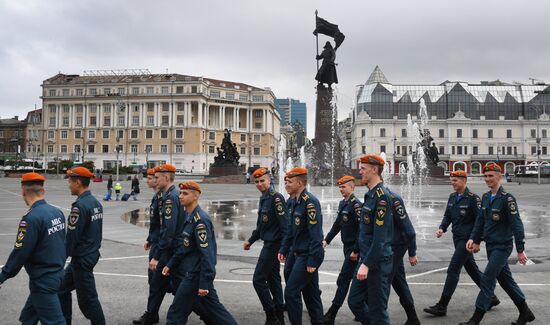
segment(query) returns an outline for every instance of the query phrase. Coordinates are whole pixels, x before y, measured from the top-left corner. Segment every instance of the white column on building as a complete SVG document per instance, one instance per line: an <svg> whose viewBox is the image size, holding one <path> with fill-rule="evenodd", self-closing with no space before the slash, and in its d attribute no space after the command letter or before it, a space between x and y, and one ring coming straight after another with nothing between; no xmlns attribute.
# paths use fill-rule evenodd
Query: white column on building
<svg viewBox="0 0 550 325"><path fill-rule="evenodd" d="M202 103L200 101L197 103L198 111L197 109L198 126L201 127L202 127L203 120L202 111Z"/></svg>
<svg viewBox="0 0 550 325"><path fill-rule="evenodd" d="M159 127L160 123L160 106L158 102L155 102L154 105L155 109L154 113L155 117L155 119L154 123L155 127Z"/></svg>
<svg viewBox="0 0 550 325"><path fill-rule="evenodd" d="M263 111L263 121L264 119L263 127L263 131L266 132L268 131L267 124L267 111L265 108Z"/></svg>
<svg viewBox="0 0 550 325"><path fill-rule="evenodd" d="M218 111L220 112L220 126L219 124L220 129L224 129L225 127L225 106L220 106Z"/></svg>

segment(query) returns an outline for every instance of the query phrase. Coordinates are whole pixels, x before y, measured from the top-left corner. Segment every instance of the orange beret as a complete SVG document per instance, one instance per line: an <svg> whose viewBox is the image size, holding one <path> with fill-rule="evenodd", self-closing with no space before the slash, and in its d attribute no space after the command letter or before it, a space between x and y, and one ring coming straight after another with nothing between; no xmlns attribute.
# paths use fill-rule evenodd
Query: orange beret
<svg viewBox="0 0 550 325"><path fill-rule="evenodd" d="M306 175L308 174L308 170L305 168L301 167L297 167L290 170L290 171L286 173L285 178L285 179L290 178L301 175Z"/></svg>
<svg viewBox="0 0 550 325"><path fill-rule="evenodd" d="M34 172L30 172L22 175L21 179L21 183L34 182L43 182L46 180L44 176L38 173Z"/></svg>
<svg viewBox="0 0 550 325"><path fill-rule="evenodd" d="M160 166L158 165L153 168L154 172L159 172Z"/></svg>
<svg viewBox="0 0 550 325"><path fill-rule="evenodd" d="M155 171L157 172L168 172L175 173L176 171L176 167L170 164L166 164L158 166L158 170Z"/></svg>
<svg viewBox="0 0 550 325"><path fill-rule="evenodd" d="M455 170L457 171L453 171L450 173L450 177L460 177L467 178L467 173L463 170Z"/></svg>
<svg viewBox="0 0 550 325"><path fill-rule="evenodd" d="M147 175L154 175L155 173L155 168L149 168L151 169L147 169Z"/></svg>
<svg viewBox="0 0 550 325"><path fill-rule="evenodd" d="M270 173L269 169L267 168L259 168L255 170L252 175L255 178L259 178L265 175Z"/></svg>
<svg viewBox="0 0 550 325"><path fill-rule="evenodd" d="M483 169L483 173L493 171L501 173L502 171L501 167L498 165L494 163L486 165Z"/></svg>
<svg viewBox="0 0 550 325"><path fill-rule="evenodd" d="M200 192L198 193L202 193L202 190L199 184L193 181L189 181L185 182L179 183L179 186L180 190L194 190Z"/></svg>
<svg viewBox="0 0 550 325"><path fill-rule="evenodd" d="M339 186L351 181L355 181L355 179L354 177L349 175L346 175L344 176L338 180L336 184Z"/></svg>
<svg viewBox="0 0 550 325"><path fill-rule="evenodd" d="M373 154L368 154L363 156L358 160L362 163L375 165L384 166L385 164L385 160L381 157L377 155Z"/></svg>
<svg viewBox="0 0 550 325"><path fill-rule="evenodd" d="M84 167L76 167L72 169L69 169L67 172L67 176L70 177L76 177L93 178L94 176L94 174L86 168Z"/></svg>

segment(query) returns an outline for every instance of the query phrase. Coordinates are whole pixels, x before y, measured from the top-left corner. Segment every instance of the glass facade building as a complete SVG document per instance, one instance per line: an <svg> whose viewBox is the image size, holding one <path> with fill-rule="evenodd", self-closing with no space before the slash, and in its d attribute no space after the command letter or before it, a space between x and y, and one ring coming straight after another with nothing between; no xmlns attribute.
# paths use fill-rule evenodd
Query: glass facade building
<svg viewBox="0 0 550 325"><path fill-rule="evenodd" d="M281 99L275 99L275 106L281 117L281 126L292 126L297 122L301 124L304 130L307 130L307 108L306 103L300 102L299 100L287 98Z"/></svg>

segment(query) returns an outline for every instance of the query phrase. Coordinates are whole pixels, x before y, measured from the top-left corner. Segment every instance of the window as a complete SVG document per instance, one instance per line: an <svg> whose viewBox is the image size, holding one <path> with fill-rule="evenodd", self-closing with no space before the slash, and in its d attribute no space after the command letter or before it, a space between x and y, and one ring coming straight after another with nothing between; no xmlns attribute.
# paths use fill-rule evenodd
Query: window
<svg viewBox="0 0 550 325"><path fill-rule="evenodd" d="M162 103L161 104L163 113L164 112L168 112L170 107L170 103L164 102Z"/></svg>
<svg viewBox="0 0 550 325"><path fill-rule="evenodd" d="M136 144L131 144L131 148L130 152L133 153L138 153L138 145Z"/></svg>
<svg viewBox="0 0 550 325"><path fill-rule="evenodd" d="M111 89L109 88L104 88L103 90L103 94L105 95L109 95L111 93Z"/></svg>
<svg viewBox="0 0 550 325"><path fill-rule="evenodd" d="M240 137L240 141L242 142L246 142L246 134L241 134Z"/></svg>
<svg viewBox="0 0 550 325"><path fill-rule="evenodd" d="M109 126L111 125L111 121L110 117L106 116L104 118L103 125L108 127Z"/></svg>
<svg viewBox="0 0 550 325"><path fill-rule="evenodd" d="M122 139L124 138L124 130L117 130L117 138Z"/></svg>
<svg viewBox="0 0 550 325"><path fill-rule="evenodd" d="M82 131L80 130L76 130L75 129L74 134L75 139L79 139L82 138Z"/></svg>
<svg viewBox="0 0 550 325"><path fill-rule="evenodd" d="M139 95L139 87L132 87L132 95Z"/></svg>
<svg viewBox="0 0 550 325"><path fill-rule="evenodd" d="M245 148L244 146L240 148L240 154L242 155L246 155L246 146Z"/></svg>
<svg viewBox="0 0 550 325"><path fill-rule="evenodd" d="M455 147L457 148L457 153L458 155L462 155L463 153L463 148L464 147L460 146Z"/></svg>
<svg viewBox="0 0 550 325"><path fill-rule="evenodd" d="M490 146L488 148L488 154L490 155L494 155L494 147Z"/></svg>
<svg viewBox="0 0 550 325"><path fill-rule="evenodd" d="M135 113L141 112L140 111L139 104L133 104L132 106L134 114Z"/></svg>
<svg viewBox="0 0 550 325"><path fill-rule="evenodd" d="M161 138L165 139L168 138L168 130L161 130L160 132Z"/></svg>
<svg viewBox="0 0 550 325"><path fill-rule="evenodd" d="M456 150L455 152L455 146L450 147L452 148L452 155L455 155Z"/></svg>
<svg viewBox="0 0 550 325"><path fill-rule="evenodd" d="M213 154L215 153L215 146L210 145L209 147L208 145L208 153Z"/></svg>
<svg viewBox="0 0 550 325"><path fill-rule="evenodd" d="M91 144L89 145L88 146L88 153L95 153L95 145Z"/></svg>
<svg viewBox="0 0 550 325"><path fill-rule="evenodd" d="M102 153L109 153L109 145L102 145Z"/></svg>
<svg viewBox="0 0 550 325"><path fill-rule="evenodd" d="M167 145L160 145L160 152L163 153L167 153Z"/></svg>
<svg viewBox="0 0 550 325"><path fill-rule="evenodd" d="M154 124L154 116L147 116L147 125L149 126L153 126Z"/></svg>
<svg viewBox="0 0 550 325"><path fill-rule="evenodd" d="M89 121L90 126L96 126L97 122L97 117L95 116L91 116L90 119L90 123Z"/></svg>
<svg viewBox="0 0 550 325"><path fill-rule="evenodd" d="M209 132L209 140L215 140L215 132Z"/></svg>
<svg viewBox="0 0 550 325"><path fill-rule="evenodd" d="M182 94L183 92L183 88L184 90L183 86L176 86L176 93L178 94Z"/></svg>
<svg viewBox="0 0 550 325"><path fill-rule="evenodd" d="M362 154L366 154L366 146L362 146Z"/></svg>
<svg viewBox="0 0 550 325"><path fill-rule="evenodd" d="M110 113L111 111L111 104L102 104L104 114L105 113Z"/></svg>
<svg viewBox="0 0 550 325"><path fill-rule="evenodd" d="M139 124L139 116L133 116L132 119L132 126L138 126Z"/></svg>
<svg viewBox="0 0 550 325"><path fill-rule="evenodd" d="M63 126L69 126L69 117L63 117Z"/></svg>
<svg viewBox="0 0 550 325"><path fill-rule="evenodd" d="M242 101L248 101L248 95L244 94L239 94L239 100Z"/></svg>
<svg viewBox="0 0 550 325"><path fill-rule="evenodd" d="M532 129L530 130L531 138L535 138L537 137L536 130L537 129Z"/></svg>
<svg viewBox="0 0 550 325"><path fill-rule="evenodd" d="M363 137L364 138L366 134L366 129L361 129L361 137Z"/></svg>
<svg viewBox="0 0 550 325"><path fill-rule="evenodd" d="M514 146L514 155L518 156L516 155L518 155L517 149L517 146Z"/></svg>
<svg viewBox="0 0 550 325"><path fill-rule="evenodd" d="M96 131L94 130L89 130L88 133L88 138L93 139L95 139L96 135Z"/></svg>
<svg viewBox="0 0 550 325"><path fill-rule="evenodd" d="M66 97L69 96L69 89L63 89L62 92L62 96Z"/></svg>
<svg viewBox="0 0 550 325"><path fill-rule="evenodd" d="M169 116L165 115L161 117L162 119L161 125L162 124L164 126L168 126L169 122Z"/></svg>
<svg viewBox="0 0 550 325"><path fill-rule="evenodd" d="M180 144L176 144L175 148L175 152L178 153L182 153L183 151L183 145Z"/></svg>
<svg viewBox="0 0 550 325"><path fill-rule="evenodd" d="M184 115L177 115L176 118L176 123L179 125L183 125L184 121Z"/></svg>
<svg viewBox="0 0 550 325"><path fill-rule="evenodd" d="M76 119L76 126L82 126L82 122L83 120L82 116L77 116Z"/></svg>
<svg viewBox="0 0 550 325"><path fill-rule="evenodd" d="M183 137L183 130L179 129L180 130L176 130L176 131L175 134L176 132L175 138L180 139L184 138Z"/></svg>
<svg viewBox="0 0 550 325"><path fill-rule="evenodd" d="M478 155L478 147L477 146L473 146L472 150L473 148L473 155Z"/></svg>
<svg viewBox="0 0 550 325"><path fill-rule="evenodd" d="M462 138L462 129L458 129L456 130L457 132L457 138Z"/></svg>
<svg viewBox="0 0 550 325"><path fill-rule="evenodd" d="M385 137L386 135L386 129L384 128L380 128L380 137Z"/></svg>
<svg viewBox="0 0 550 325"><path fill-rule="evenodd" d="M493 129L488 129L488 138L493 138Z"/></svg>
<svg viewBox="0 0 550 325"><path fill-rule="evenodd" d="M439 149L439 153L440 155L444 155L445 153L445 148L444 146L440 146Z"/></svg>
<svg viewBox="0 0 550 325"><path fill-rule="evenodd" d="M260 148L258 147L254 147L253 154L256 155L260 155Z"/></svg>
<svg viewBox="0 0 550 325"><path fill-rule="evenodd" d="M263 100L263 95L253 95L252 97L252 101L257 102L262 102Z"/></svg>
<svg viewBox="0 0 550 325"><path fill-rule="evenodd" d="M146 138L148 139L152 139L153 137L153 130L146 130Z"/></svg>
<svg viewBox="0 0 550 325"><path fill-rule="evenodd" d="M547 155L547 148L548 147L544 146L542 148L542 155Z"/></svg>
<svg viewBox="0 0 550 325"><path fill-rule="evenodd" d="M385 154L386 150L386 145L381 145L380 147L380 151L381 153L384 152Z"/></svg>
<svg viewBox="0 0 550 325"><path fill-rule="evenodd" d="M124 126L125 124L125 120L124 116L119 116L118 119L118 126Z"/></svg>
<svg viewBox="0 0 550 325"><path fill-rule="evenodd" d="M235 94L233 93L226 93L226 99L230 100L234 100L235 96Z"/></svg>
<svg viewBox="0 0 550 325"><path fill-rule="evenodd" d="M137 139L138 137L138 130L131 130L131 138L133 139Z"/></svg>
<svg viewBox="0 0 550 325"><path fill-rule="evenodd" d="M507 131L507 138L510 139L512 138L512 131L511 129L507 129L506 133Z"/></svg>
<svg viewBox="0 0 550 325"><path fill-rule="evenodd" d="M104 139L108 139L110 136L110 131L108 130L103 130L102 133L102 138Z"/></svg>
<svg viewBox="0 0 550 325"><path fill-rule="evenodd" d="M90 88L89 91L90 95L93 96L97 95L97 89L95 88Z"/></svg>
<svg viewBox="0 0 550 325"><path fill-rule="evenodd" d="M145 145L145 152L147 153L151 153L153 150L153 146L149 144L150 145Z"/></svg>
<svg viewBox="0 0 550 325"><path fill-rule="evenodd" d="M164 86L162 87L161 88L161 94L169 94L169 87Z"/></svg>
<svg viewBox="0 0 550 325"><path fill-rule="evenodd" d="M68 131L66 130L62 130L61 133L61 139L67 139L68 137Z"/></svg>
<svg viewBox="0 0 550 325"><path fill-rule="evenodd" d="M146 93L150 95L150 94L154 94L154 87L147 87L146 89Z"/></svg>
<svg viewBox="0 0 550 325"><path fill-rule="evenodd" d="M49 105L49 107L50 113L54 113L55 115L56 111L56 106L54 105Z"/></svg>
<svg viewBox="0 0 550 325"><path fill-rule="evenodd" d="M196 86L191 86L191 93L197 93L198 87Z"/></svg>
<svg viewBox="0 0 550 325"><path fill-rule="evenodd" d="M445 136L445 130L443 129L439 129L439 138L444 138Z"/></svg>
<svg viewBox="0 0 550 325"><path fill-rule="evenodd" d="M401 129L401 137L406 138L407 136L407 129Z"/></svg>
<svg viewBox="0 0 550 325"><path fill-rule="evenodd" d="M54 150L53 145L49 144L51 145L48 145L47 150L48 153L53 153Z"/></svg>
<svg viewBox="0 0 550 325"><path fill-rule="evenodd" d="M55 131L50 130L49 132L48 130L47 137L48 139L52 139L55 138ZM2 132L4 131L0 131L0 134L4 133ZM1 135L0 138L2 137Z"/></svg>
<svg viewBox="0 0 550 325"><path fill-rule="evenodd" d="M261 140L261 135L259 134L254 134L253 137L253 141L256 142L260 142Z"/></svg>
<svg viewBox="0 0 550 325"><path fill-rule="evenodd" d="M56 121L55 117L50 117L49 120L49 126L51 127L55 127L56 123Z"/></svg>
<svg viewBox="0 0 550 325"><path fill-rule="evenodd" d="M464 154L467 155L468 155L468 148L466 145L464 148Z"/></svg>
<svg viewBox="0 0 550 325"><path fill-rule="evenodd" d="M147 112L154 112L154 103L147 103Z"/></svg>
<svg viewBox="0 0 550 325"><path fill-rule="evenodd" d="M120 144L119 144L117 149L118 149L119 152L124 152L124 145Z"/></svg>
<svg viewBox="0 0 550 325"><path fill-rule="evenodd" d="M401 149L400 151L401 147L399 146L397 146L396 149L396 154L399 155L401 154Z"/></svg>
<svg viewBox="0 0 550 325"><path fill-rule="evenodd" d="M125 93L125 88L119 88L118 87L117 92L119 95L124 95Z"/></svg>
<svg viewBox="0 0 550 325"><path fill-rule="evenodd" d="M79 145L74 145L74 152L76 153L80 153L81 151L81 146Z"/></svg>
<svg viewBox="0 0 550 325"><path fill-rule="evenodd" d="M56 96L56 90L55 89L51 89L50 91L49 89L49 96Z"/></svg>
<svg viewBox="0 0 550 325"><path fill-rule="evenodd" d="M62 153L66 153L68 152L68 148L67 145L61 145L60 148L60 152Z"/></svg>
<svg viewBox="0 0 550 325"><path fill-rule="evenodd" d="M508 155L512 155L512 148L513 147L509 146L507 147L506 148L506 154Z"/></svg>
<svg viewBox="0 0 550 325"><path fill-rule="evenodd" d="M478 138L478 131L477 129L473 129L472 132L472 137L474 138Z"/></svg>
<svg viewBox="0 0 550 325"><path fill-rule="evenodd" d="M214 98L218 98L220 97L220 93L221 92L212 90L211 92L210 90L210 96Z"/></svg>
<svg viewBox="0 0 550 325"><path fill-rule="evenodd" d="M178 102L177 105L177 111L179 112L183 112L184 110L185 103L181 102Z"/></svg>
<svg viewBox="0 0 550 325"><path fill-rule="evenodd" d="M535 146L531 146L531 153L532 155L536 155L537 153L537 147Z"/></svg>
<svg viewBox="0 0 550 325"><path fill-rule="evenodd" d="M542 135L542 138L547 138L547 129L542 129L542 133L541 131Z"/></svg>
<svg viewBox="0 0 550 325"><path fill-rule="evenodd" d="M97 111L97 104L90 104L89 107L89 112L92 113L96 113Z"/></svg>

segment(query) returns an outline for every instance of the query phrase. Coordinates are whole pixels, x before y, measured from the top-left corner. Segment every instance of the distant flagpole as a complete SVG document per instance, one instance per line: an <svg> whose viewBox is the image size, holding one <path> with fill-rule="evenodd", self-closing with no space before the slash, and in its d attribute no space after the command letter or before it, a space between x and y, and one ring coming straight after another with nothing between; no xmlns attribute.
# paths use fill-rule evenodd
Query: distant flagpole
<svg viewBox="0 0 550 325"><path fill-rule="evenodd" d="M317 32L316 37L316 49L317 57L319 54L318 35L318 33ZM318 11L316 8L315 15L315 28L317 28L317 21ZM319 71L319 60L316 59L317 67L317 71Z"/></svg>

